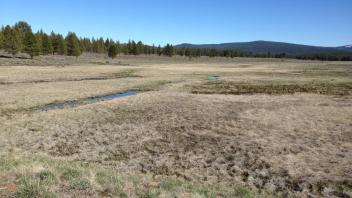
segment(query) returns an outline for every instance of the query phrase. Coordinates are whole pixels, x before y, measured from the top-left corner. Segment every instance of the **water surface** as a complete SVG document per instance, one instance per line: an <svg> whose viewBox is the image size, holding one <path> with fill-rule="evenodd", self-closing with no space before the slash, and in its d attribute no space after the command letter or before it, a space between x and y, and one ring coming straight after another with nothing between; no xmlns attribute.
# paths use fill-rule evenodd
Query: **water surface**
<svg viewBox="0 0 352 198"><path fill-rule="evenodd" d="M103 101L106 101L116 99L123 97L132 96L136 95L137 93L132 91L128 91L126 92L121 92L107 95L92 97L84 99L68 101L60 103L54 103L46 105L42 108L39 110L46 111L58 109L72 108L83 105L95 103Z"/></svg>

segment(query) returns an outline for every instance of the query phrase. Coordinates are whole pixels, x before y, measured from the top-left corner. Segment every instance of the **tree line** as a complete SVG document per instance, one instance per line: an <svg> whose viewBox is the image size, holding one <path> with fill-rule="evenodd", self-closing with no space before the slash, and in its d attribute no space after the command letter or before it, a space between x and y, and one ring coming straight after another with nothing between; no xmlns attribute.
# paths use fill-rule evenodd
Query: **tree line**
<svg viewBox="0 0 352 198"><path fill-rule="evenodd" d="M171 43L164 46L146 45L141 41L136 42L133 40L128 41L128 43L121 43L109 38L105 39L101 37L99 38L86 38L78 37L74 32L70 32L65 36L58 33L52 32L49 34L45 33L41 30L34 33L30 25L24 21L20 21L12 26L8 25L0 29L0 49L3 49L14 56L18 53L21 52L29 54L31 58L41 55L58 54L58 55L79 56L84 52L97 53L107 53L109 57L114 58L119 54L134 55L146 54L147 55L162 55L171 57L175 55L186 56L190 58L195 57L207 56L210 57L226 57L230 58L237 57L251 57L274 58L291 58L304 59L323 60L346 61L352 61L352 54L311 54L294 56L283 53L276 54L266 53L257 54L238 50L197 48L175 48Z"/></svg>
<svg viewBox="0 0 352 198"><path fill-rule="evenodd" d="M80 38L73 32L69 32L65 37L59 33L51 32L51 34L46 34L41 30L34 33L30 25L24 21L20 21L12 26L8 25L0 29L0 49L3 49L14 56L20 52L29 54L32 58L36 56L53 54L73 56L79 57L83 52L102 53L107 53L110 57L114 58L119 54L137 55L144 54L153 54L170 56L170 57L175 55L175 48L169 44L163 47L159 46L151 46L143 44L142 41L136 42L132 40L125 44L122 44L118 41L114 41L113 39L95 38Z"/></svg>

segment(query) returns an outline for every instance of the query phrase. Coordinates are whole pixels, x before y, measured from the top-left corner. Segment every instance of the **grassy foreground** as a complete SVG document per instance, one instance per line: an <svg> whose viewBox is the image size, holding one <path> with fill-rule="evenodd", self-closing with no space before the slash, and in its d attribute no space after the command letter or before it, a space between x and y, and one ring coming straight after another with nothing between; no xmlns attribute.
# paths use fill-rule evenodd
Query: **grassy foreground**
<svg viewBox="0 0 352 198"><path fill-rule="evenodd" d="M135 174L117 172L110 168L88 163L79 162L56 159L43 155L32 155L13 153L0 154L0 197L19 197L23 198L30 197L94 197L249 197L275 197L269 194L256 192L242 186L229 186L218 184L214 185L210 184L197 184L174 177L166 176L153 176L149 174Z"/></svg>

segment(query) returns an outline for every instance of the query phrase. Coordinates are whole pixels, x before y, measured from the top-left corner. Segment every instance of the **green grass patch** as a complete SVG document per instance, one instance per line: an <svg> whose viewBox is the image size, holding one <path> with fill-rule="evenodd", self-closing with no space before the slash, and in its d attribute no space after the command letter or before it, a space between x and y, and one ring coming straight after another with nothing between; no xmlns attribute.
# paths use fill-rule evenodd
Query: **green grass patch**
<svg viewBox="0 0 352 198"><path fill-rule="evenodd" d="M9 155L0 155L1 167L9 170L2 173L6 174L17 175L17 177L5 177L12 180L5 183L14 183L17 187L13 193L9 191L8 197L12 197L27 198L32 197L47 198L61 196L63 191L66 196L74 196L77 191L90 192L92 196L97 196L105 192L117 197L161 197L178 197L182 196L199 197L271 197L266 194L253 191L245 187L231 186L214 184L191 183L180 178L168 176L162 176L156 178L149 174L131 173L124 173L118 172L108 167L104 167L98 164L92 164L80 162L54 159L47 156L36 155L13 154ZM43 171L31 173L27 171L23 172L15 167L21 164L33 165L45 167ZM87 178L94 178L94 182Z"/></svg>
<svg viewBox="0 0 352 198"><path fill-rule="evenodd" d="M20 185L15 194L14 197L21 198L31 198L35 197L42 198L47 198L56 197L54 193L50 190L50 185L47 179L41 179L40 177L32 176L23 176L21 179Z"/></svg>
<svg viewBox="0 0 352 198"><path fill-rule="evenodd" d="M63 170L63 174L62 172L61 178L68 181L79 178L82 175L80 171L69 167L64 167Z"/></svg>

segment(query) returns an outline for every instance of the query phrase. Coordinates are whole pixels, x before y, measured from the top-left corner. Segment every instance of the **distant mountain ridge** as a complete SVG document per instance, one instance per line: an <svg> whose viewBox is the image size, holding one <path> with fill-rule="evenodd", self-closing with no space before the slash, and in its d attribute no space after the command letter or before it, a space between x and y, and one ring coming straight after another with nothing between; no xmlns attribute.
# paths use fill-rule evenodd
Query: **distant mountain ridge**
<svg viewBox="0 0 352 198"><path fill-rule="evenodd" d="M268 53L276 54L283 53L290 55L308 54L321 53L337 53L352 52L352 46L348 45L339 47L327 47L315 46L296 44L282 42L264 41L253 41L251 42L235 42L231 43L213 44L190 44L186 43L174 46L177 48L205 48L226 49L239 50L249 52L261 54Z"/></svg>
<svg viewBox="0 0 352 198"><path fill-rule="evenodd" d="M347 45L343 46L337 47L337 49L347 51L352 52L352 45Z"/></svg>

